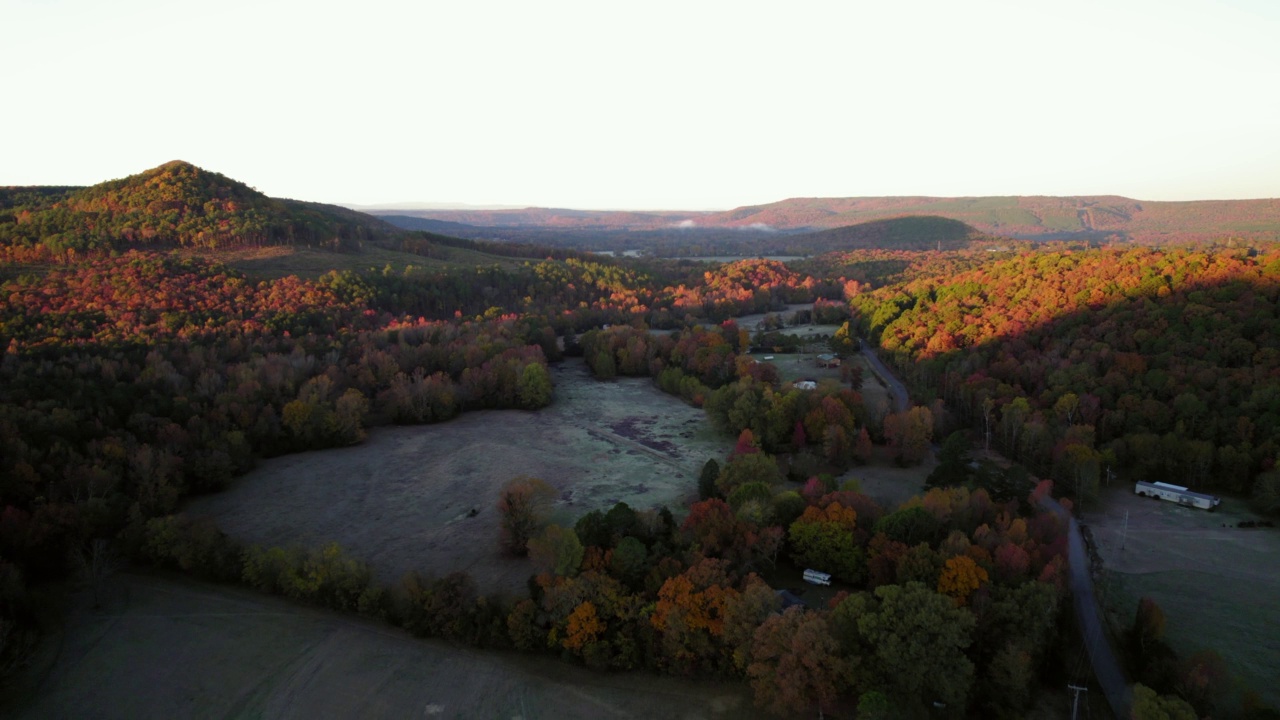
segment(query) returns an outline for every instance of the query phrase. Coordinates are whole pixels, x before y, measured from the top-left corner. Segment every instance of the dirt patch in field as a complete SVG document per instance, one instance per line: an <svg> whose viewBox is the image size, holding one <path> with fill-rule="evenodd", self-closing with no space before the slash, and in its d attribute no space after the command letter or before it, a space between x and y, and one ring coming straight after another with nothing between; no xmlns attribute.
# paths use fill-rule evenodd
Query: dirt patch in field
<svg viewBox="0 0 1280 720"><path fill-rule="evenodd" d="M659 391L646 379L592 380L581 360L564 362L551 368L557 394L553 405L538 412L488 411L471 413L438 425L375 429L361 446L298 454L269 460L221 493L192 501L186 509L192 516L210 516L226 533L245 541L273 545L339 543L354 556L371 562L380 580L394 581L410 569L438 575L459 569L470 572L484 592L521 591L533 567L528 561L509 557L498 549L499 518L494 508L501 486L516 475L541 477L558 491L551 520L568 525L587 512L626 502L638 511L666 504L678 513L695 496L698 473L708 458L724 459L733 440L716 435L707 425L703 412Z"/></svg>
<svg viewBox="0 0 1280 720"><path fill-rule="evenodd" d="M638 673L600 674L538 656L473 650L438 641L420 641L380 624L307 608L234 588L161 577L131 575L120 578L118 590L102 610L73 612L61 637L49 640L42 649L41 661L5 686L5 717L30 718L350 718L706 718L756 717L746 685L687 681Z"/></svg>
<svg viewBox="0 0 1280 720"><path fill-rule="evenodd" d="M1216 512L1183 507L1169 502L1139 497L1124 488L1106 491L1102 510L1085 514L1085 524L1089 526L1106 570L1099 591L1118 628L1130 625L1140 597L1149 596L1164 610L1167 619L1166 640L1184 657L1199 649L1214 649L1223 656L1231 670L1272 704L1280 704L1280 601L1280 529L1235 527L1241 520L1258 520L1241 501L1227 498Z"/></svg>

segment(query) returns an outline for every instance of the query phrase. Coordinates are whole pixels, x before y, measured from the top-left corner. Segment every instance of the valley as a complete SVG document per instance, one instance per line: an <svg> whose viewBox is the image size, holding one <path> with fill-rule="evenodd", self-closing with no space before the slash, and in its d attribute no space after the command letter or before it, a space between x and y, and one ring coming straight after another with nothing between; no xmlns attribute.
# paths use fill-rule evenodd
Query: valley
<svg viewBox="0 0 1280 720"><path fill-rule="evenodd" d="M1087 213L1050 214L1051 200L1001 202L917 199L933 214L891 218L902 202L794 201L718 215L721 228L644 230L652 216L486 211L505 230L458 238L393 225L335 206L273 199L223 175L177 161L96 187L5 189L0 200L0 669L10 680L0 700L28 716L92 714L94 698L109 697L115 716L364 714L737 717L815 712L838 717L1003 717L1059 717L1063 683L1092 683L1071 606L1066 518L1042 510L1048 496L1093 525L1101 589L1134 703L1264 720L1276 655L1267 603L1274 527L1226 528L1108 490L1106 478L1173 479L1228 498L1221 520L1279 514L1280 247L1254 235L1179 246L1138 247L1137 237L1026 242L1008 228L1021 222L1068 234L1072 217L1099 233L1127 200L1091 199ZM763 217L791 218L788 233L748 229ZM711 223L708 214L660 216L662 222ZM803 570L829 575L832 586L809 588ZM720 263L719 243L754 251Z"/></svg>
<svg viewBox="0 0 1280 720"><path fill-rule="evenodd" d="M1280 720L1280 183L1279 2L1111 0L1083 6L1000 1L625 4L566 2L190 3L6 2L0 191L0 718L611 720Z"/></svg>

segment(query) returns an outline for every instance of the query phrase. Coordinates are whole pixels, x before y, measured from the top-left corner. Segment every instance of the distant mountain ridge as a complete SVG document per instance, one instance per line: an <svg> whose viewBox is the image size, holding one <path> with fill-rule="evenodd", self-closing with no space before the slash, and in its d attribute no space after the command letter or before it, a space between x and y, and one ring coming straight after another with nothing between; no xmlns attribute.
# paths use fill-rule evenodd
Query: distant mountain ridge
<svg viewBox="0 0 1280 720"><path fill-rule="evenodd" d="M376 211L378 215L401 215L491 228L540 227L651 230L670 228L767 228L785 231L819 230L906 216L935 216L963 222L984 233L1028 239L1104 238L1112 236L1131 241L1151 243L1209 240L1234 237L1250 240L1280 240L1280 199L1149 202L1117 196L1008 196L949 198L921 197L795 198L719 212L674 211L670 212L578 211L541 208L491 211Z"/></svg>
<svg viewBox="0 0 1280 720"><path fill-rule="evenodd" d="M0 188L0 244L26 246L42 245L53 250L76 249L101 249L128 246L189 247L209 249L251 245L296 244L334 248L353 247L363 241L401 232L398 228L369 215L333 205L271 198L241 182L182 161L173 161L138 174L84 188L64 187L26 187Z"/></svg>
<svg viewBox="0 0 1280 720"><path fill-rule="evenodd" d="M447 210L417 210L410 208L370 210L371 214L380 217L393 216L410 217L492 228L538 227L590 229L651 229L676 226L690 220L694 221L711 213L692 211L608 211L534 207L518 209L478 210L455 209Z"/></svg>
<svg viewBox="0 0 1280 720"><path fill-rule="evenodd" d="M1262 240L1280 239L1280 199L1147 202L1116 196L1053 197L1049 196L1014 196L961 198L904 197L823 199L792 199L764 205L739 208L702 219L705 223L743 226L760 223L776 226L838 227L866 221L906 215L933 215L962 221L984 232L1022 238L1114 235L1139 242L1154 242L1220 238L1230 236Z"/></svg>

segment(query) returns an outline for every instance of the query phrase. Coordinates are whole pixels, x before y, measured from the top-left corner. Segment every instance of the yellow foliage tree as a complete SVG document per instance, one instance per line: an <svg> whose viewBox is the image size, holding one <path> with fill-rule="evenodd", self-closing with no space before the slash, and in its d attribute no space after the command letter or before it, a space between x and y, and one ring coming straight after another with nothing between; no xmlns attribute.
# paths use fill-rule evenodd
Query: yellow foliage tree
<svg viewBox="0 0 1280 720"><path fill-rule="evenodd" d="M964 605L971 594L989 580L988 573L966 554L946 559L943 570L939 577L937 589L939 593L947 595L953 598L958 606Z"/></svg>

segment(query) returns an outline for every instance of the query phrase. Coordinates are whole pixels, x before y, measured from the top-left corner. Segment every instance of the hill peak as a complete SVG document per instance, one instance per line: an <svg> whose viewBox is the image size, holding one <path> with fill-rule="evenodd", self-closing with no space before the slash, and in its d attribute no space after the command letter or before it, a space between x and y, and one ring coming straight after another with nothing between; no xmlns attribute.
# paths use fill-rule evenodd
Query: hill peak
<svg viewBox="0 0 1280 720"><path fill-rule="evenodd" d="M180 159L176 159L164 163L143 173L146 174L164 171L190 171L203 172L203 169L189 162Z"/></svg>
<svg viewBox="0 0 1280 720"><path fill-rule="evenodd" d="M9 209L16 222L6 223L0 217L0 244L46 245L56 249L93 249L131 245L170 245L211 248L280 243L345 247L355 245L363 239L395 229L371 217L336 207L273 199L246 184L182 160L174 160L136 174L56 195L24 197L24 206Z"/></svg>

